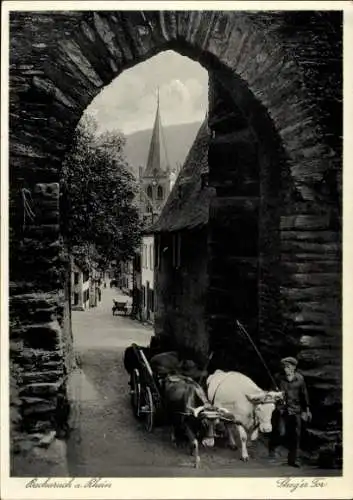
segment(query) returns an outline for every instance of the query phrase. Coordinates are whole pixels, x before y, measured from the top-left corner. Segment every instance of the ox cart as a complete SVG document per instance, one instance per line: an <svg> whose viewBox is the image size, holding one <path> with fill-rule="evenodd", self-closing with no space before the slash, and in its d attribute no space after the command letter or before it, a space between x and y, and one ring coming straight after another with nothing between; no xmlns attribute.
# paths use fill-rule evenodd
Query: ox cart
<svg viewBox="0 0 353 500"><path fill-rule="evenodd" d="M133 412L136 417L143 422L145 428L148 432L152 431L155 425L169 423L172 429L171 438L175 445L181 438L189 442L191 452L195 459L195 468L200 464L199 443L206 447L214 446L215 437L222 436L220 427L230 421L230 416L225 414L224 409L215 407L207 398L206 393L195 379L196 372L192 370L189 362L181 359L172 352L166 352L153 355L151 347L141 347L134 343L125 350L124 359L125 368L130 375L130 395ZM167 371L162 370L163 364Z"/></svg>
<svg viewBox="0 0 353 500"><path fill-rule="evenodd" d="M135 417L142 421L146 430L150 433L156 424L160 421L163 412L161 390L158 380L156 380L149 362L149 348L139 346L134 343L128 349L128 354L125 354L124 363L127 370L130 374L130 396L132 408Z"/></svg>
<svg viewBox="0 0 353 500"><path fill-rule="evenodd" d="M164 383L166 372L162 375L154 372L151 365L153 356L157 354L163 354L158 350L154 350L150 347L142 347L134 343L125 350L124 361L125 368L130 376L129 382L131 403L133 412L136 417L144 422L144 426L148 432L152 431L154 426L164 422L166 417L166 408L164 408ZM191 377L195 380L200 379L200 375L205 372L197 371L191 372L192 367L183 365L183 370L178 373ZM172 369L173 374L178 372L174 369ZM188 374L184 371L188 368ZM174 362L172 356L171 362Z"/></svg>
<svg viewBox="0 0 353 500"><path fill-rule="evenodd" d="M124 351L124 366L130 377L130 397L134 415L144 423L145 429L150 433L158 423L169 423L172 429L171 439L176 444L182 438L186 438L190 445L192 454L195 458L195 468L200 464L199 445L210 448L214 446L216 438L225 438L233 449L236 445L234 432L237 432L241 442L241 459L245 461L249 459L247 448L248 436L252 441L257 439L259 432L268 433L272 431L272 415L277 403L282 404L284 395L282 391L262 389L246 375L239 372L217 369L209 375L206 370L212 357L211 353L205 367L201 370L194 361L185 357L185 352L159 350L157 345L153 346L152 339L149 347L142 347L134 343ZM207 383L202 382L207 378Z"/></svg>

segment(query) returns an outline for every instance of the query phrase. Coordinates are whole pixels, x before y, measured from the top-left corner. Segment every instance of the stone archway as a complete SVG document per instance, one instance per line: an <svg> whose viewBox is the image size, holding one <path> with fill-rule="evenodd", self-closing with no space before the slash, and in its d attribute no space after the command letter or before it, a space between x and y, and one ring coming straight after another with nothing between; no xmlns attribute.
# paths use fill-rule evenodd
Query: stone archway
<svg viewBox="0 0 353 500"><path fill-rule="evenodd" d="M265 158L262 172L275 170L273 158L264 156L261 145L271 140L273 129L286 158L278 176L267 175L262 184L267 205L261 208L264 214L274 209L277 216L269 221L270 233L259 233L263 243L264 275L272 276L273 269L280 269L280 275L260 282L264 300L274 293L284 303L283 314L278 322L273 302L260 320L260 330L271 328L272 334L293 337L293 349L302 350L302 360L312 383L317 386L316 401L327 406L327 417L317 424L324 430L330 425L340 430L340 397L336 398L341 382L340 258L341 241L340 216L341 168L339 135L326 115L340 117L340 90L338 86L322 85L322 77L340 73L341 17L339 13L318 13L202 11L71 12L49 13L12 12L10 18L10 143L11 235L12 349L14 362L23 365L26 375L22 388L27 395L35 390L28 375L32 368L44 373L57 371L57 376L43 390L51 393L46 411L55 410L56 396L70 368L66 351L69 347L68 316L64 293L65 261L60 233L59 183L61 161L83 111L98 92L124 70L164 49L173 49L198 61L217 76L219 82L228 89L234 103L260 138L260 153ZM23 219L25 197L35 215ZM281 181L280 211L275 187L276 179ZM308 39L307 26L316 34L315 40ZM277 242L274 263L272 259L273 241ZM320 384L324 365L325 389ZM31 418L27 418L28 430L32 429ZM29 415L38 415L33 407ZM221 177L214 171L215 182ZM26 352L26 347L32 347L31 353ZM326 55L324 62L319 53Z"/></svg>

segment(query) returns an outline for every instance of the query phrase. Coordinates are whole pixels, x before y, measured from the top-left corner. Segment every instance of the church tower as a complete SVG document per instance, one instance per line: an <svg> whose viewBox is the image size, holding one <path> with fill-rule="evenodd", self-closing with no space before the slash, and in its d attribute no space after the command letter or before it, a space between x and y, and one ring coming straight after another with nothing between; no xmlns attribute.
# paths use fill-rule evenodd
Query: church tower
<svg viewBox="0 0 353 500"><path fill-rule="evenodd" d="M157 108L145 170L140 169L140 206L141 216L147 225L154 223L157 219L171 190L173 182L173 174L169 163L161 120L160 116L159 93L157 94Z"/></svg>

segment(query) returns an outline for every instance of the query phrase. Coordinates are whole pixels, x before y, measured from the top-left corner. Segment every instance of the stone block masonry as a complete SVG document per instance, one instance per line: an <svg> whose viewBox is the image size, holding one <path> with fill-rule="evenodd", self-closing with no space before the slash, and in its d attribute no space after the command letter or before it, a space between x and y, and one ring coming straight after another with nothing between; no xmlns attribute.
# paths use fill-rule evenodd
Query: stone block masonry
<svg viewBox="0 0 353 500"><path fill-rule="evenodd" d="M307 379L312 405L321 411L315 411L312 426L308 431L311 450L320 446L333 449L340 444L342 372L341 345L341 249L338 211L339 199L333 194L334 186L324 188L325 166L314 160L306 167L303 154L301 164L290 166L282 138L274 133L271 138L271 126L254 107L250 116L257 116L257 122L246 128L243 115L230 104L228 87L222 73L215 72L212 81L212 105L209 112L213 135L209 154L210 182L217 190L218 197L211 204L210 215L209 316L212 344L220 357L217 363L228 369L237 369L247 373L260 383L264 383L265 370L256 362L256 355L246 340L239 333L235 325L236 317L242 321L261 350L273 374L278 370L280 358L286 355L298 356L300 367ZM306 137L302 142L304 149L309 142L311 154L318 155L318 149L312 147L314 139ZM251 152L242 162L238 160L247 149ZM304 126L299 118L298 131ZM242 91L237 96L241 106ZM267 384L272 383L266 375ZM251 205L258 208L251 211Z"/></svg>
<svg viewBox="0 0 353 500"><path fill-rule="evenodd" d="M21 279L11 283L12 292L10 300L10 352L13 364L12 368L13 394L11 405L13 409L12 416L12 439L16 444L15 449L20 450L24 441L30 441L34 446L38 440L30 437L42 432L44 441L46 435L54 431L60 435L66 424L65 406L66 396L66 382L72 349L70 347L70 332L64 332L63 327L67 311L62 290L64 285L66 261L60 233L59 216L59 185L55 183L37 183L32 189L30 197L32 216L28 222L24 221L22 228L22 239L18 240L21 247L21 267L15 270L11 278L21 275ZM24 440L25 432L29 437Z"/></svg>

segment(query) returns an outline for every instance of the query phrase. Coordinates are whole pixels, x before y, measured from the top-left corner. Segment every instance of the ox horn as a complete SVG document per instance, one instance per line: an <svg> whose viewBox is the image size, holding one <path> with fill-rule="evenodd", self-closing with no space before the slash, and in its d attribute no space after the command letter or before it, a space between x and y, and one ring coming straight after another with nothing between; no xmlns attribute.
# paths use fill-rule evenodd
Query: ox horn
<svg viewBox="0 0 353 500"><path fill-rule="evenodd" d="M204 406L199 406L201 407L193 408L192 407L192 411L195 418L197 418L200 413L204 408Z"/></svg>
<svg viewBox="0 0 353 500"><path fill-rule="evenodd" d="M219 409L220 412L227 413L231 413L228 409L221 407Z"/></svg>

